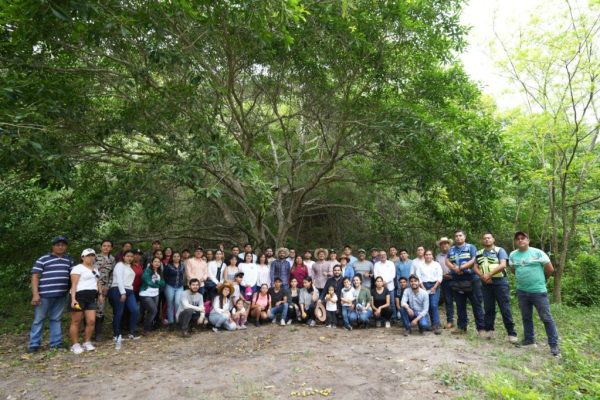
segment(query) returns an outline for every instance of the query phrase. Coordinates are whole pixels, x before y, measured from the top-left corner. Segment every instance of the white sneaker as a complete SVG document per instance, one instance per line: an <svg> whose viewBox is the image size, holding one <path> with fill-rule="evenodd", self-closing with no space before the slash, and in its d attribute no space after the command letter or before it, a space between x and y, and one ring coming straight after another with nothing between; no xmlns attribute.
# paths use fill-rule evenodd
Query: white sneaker
<svg viewBox="0 0 600 400"><path fill-rule="evenodd" d="M239 328L243 330L246 329L247 329L247 327L245 323L243 326L242 324Z"/></svg>
<svg viewBox="0 0 600 400"><path fill-rule="evenodd" d="M376 327L379 328L381 327L381 321L377 321L376 323Z"/></svg>
<svg viewBox="0 0 600 400"><path fill-rule="evenodd" d="M120 334L115 340L115 348L116 350L120 350L122 346L122 337Z"/></svg>
<svg viewBox="0 0 600 400"><path fill-rule="evenodd" d="M284 319L281 319L280 324L282 326L286 326L286 323Z"/></svg>
<svg viewBox="0 0 600 400"><path fill-rule="evenodd" d="M94 351L95 349L95 348L92 343L88 341L83 343L83 349L86 351Z"/></svg>
<svg viewBox="0 0 600 400"><path fill-rule="evenodd" d="M385 324L385 328L390 328L391 326L390 322L388 321L386 321Z"/></svg>
<svg viewBox="0 0 600 400"><path fill-rule="evenodd" d="M271 324L276 324L277 322L275 318L273 318L271 322L273 323Z"/></svg>
<svg viewBox="0 0 600 400"><path fill-rule="evenodd" d="M508 336L508 339L510 343L514 343L513 344L518 342L518 337L516 336Z"/></svg>
<svg viewBox="0 0 600 400"><path fill-rule="evenodd" d="M71 346L71 352L72 352L77 355L78 355L84 352L84 348L78 343L75 343L75 344Z"/></svg>
<svg viewBox="0 0 600 400"><path fill-rule="evenodd" d="M292 319L290 319L287 321L287 325L290 325L292 323Z"/></svg>

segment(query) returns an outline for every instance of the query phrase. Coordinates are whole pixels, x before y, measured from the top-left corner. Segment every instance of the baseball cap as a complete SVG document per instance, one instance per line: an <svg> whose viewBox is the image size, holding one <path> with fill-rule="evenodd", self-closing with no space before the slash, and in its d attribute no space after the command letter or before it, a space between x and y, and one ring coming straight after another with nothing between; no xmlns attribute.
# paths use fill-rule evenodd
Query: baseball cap
<svg viewBox="0 0 600 400"><path fill-rule="evenodd" d="M52 241L52 243L53 245L58 243L63 242L66 244L70 243L69 242L68 239L64 236L56 236Z"/></svg>
<svg viewBox="0 0 600 400"><path fill-rule="evenodd" d="M357 252L360 253L365 253L366 255L366 253L365 249L360 248Z"/></svg>
<svg viewBox="0 0 600 400"><path fill-rule="evenodd" d="M134 254L143 254L142 250L138 248L132 250Z"/></svg>
<svg viewBox="0 0 600 400"><path fill-rule="evenodd" d="M519 236L523 236L527 238L529 238L528 234L527 233L522 231L519 231L514 234L514 239L515 239Z"/></svg>
<svg viewBox="0 0 600 400"><path fill-rule="evenodd" d="M81 257L85 257L89 255L93 255L95 256L96 254L93 248L87 248L83 250L81 254Z"/></svg>

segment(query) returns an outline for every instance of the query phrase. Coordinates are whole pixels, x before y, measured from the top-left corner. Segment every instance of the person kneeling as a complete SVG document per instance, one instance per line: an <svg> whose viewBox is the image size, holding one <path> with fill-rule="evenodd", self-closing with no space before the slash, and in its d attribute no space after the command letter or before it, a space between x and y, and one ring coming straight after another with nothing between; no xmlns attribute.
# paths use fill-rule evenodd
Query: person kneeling
<svg viewBox="0 0 600 400"><path fill-rule="evenodd" d="M404 335L407 336L411 333L413 327L418 327L420 334L425 330L430 330L430 325L428 316L429 306L429 296L426 290L422 289L420 286L420 279L415 275L411 275L409 279L410 289L404 291L401 303L401 315L405 330Z"/></svg>
<svg viewBox="0 0 600 400"><path fill-rule="evenodd" d="M196 278L194 278L189 281L189 286L188 290L184 291L180 300L179 314L177 314L177 321L179 322L182 332L183 337L189 337L191 328L195 322L196 325L203 325L205 321L205 313L203 295L199 292L200 286L200 281Z"/></svg>

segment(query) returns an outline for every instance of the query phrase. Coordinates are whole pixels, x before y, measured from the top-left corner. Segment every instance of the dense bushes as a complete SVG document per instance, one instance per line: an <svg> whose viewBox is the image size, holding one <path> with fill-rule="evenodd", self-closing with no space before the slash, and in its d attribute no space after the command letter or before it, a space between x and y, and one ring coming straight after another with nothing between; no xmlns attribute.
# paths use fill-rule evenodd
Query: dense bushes
<svg viewBox="0 0 600 400"><path fill-rule="evenodd" d="M581 253L568 263L568 268L563 278L562 295L562 299L565 304L573 306L590 306L600 304L600 290L597 289L600 287L600 256L585 253Z"/></svg>

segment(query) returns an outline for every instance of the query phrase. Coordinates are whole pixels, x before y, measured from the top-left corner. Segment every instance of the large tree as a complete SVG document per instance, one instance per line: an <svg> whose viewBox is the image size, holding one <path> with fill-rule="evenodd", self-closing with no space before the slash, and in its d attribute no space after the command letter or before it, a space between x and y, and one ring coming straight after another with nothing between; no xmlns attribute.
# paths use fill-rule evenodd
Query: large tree
<svg viewBox="0 0 600 400"><path fill-rule="evenodd" d="M541 218L540 240L543 244L548 237L555 268L553 296L560 303L562 277L576 232L580 213L583 207L600 200L599 173L600 152L597 146L600 133L600 89L597 82L600 77L600 10L597 5L568 0L555 2L556 8L550 8L544 19L537 15L533 16L529 25L513 41L499 37L504 53L503 67L525 101L525 107L511 113L507 120L508 145L514 151L512 159L517 183L516 199L521 206L516 215L516 224L525 224L533 218Z"/></svg>
<svg viewBox="0 0 600 400"><path fill-rule="evenodd" d="M200 202L220 217L208 226L194 225L197 236L205 228L213 238L250 239L262 247L268 242L284 244L291 228L305 216L336 207L354 208L354 205L328 199L326 189L336 182L351 185L367 176L371 183L409 183L407 190L423 189L421 175L436 176L439 183L450 164L436 165L436 160L449 160L457 153L464 162L455 173L468 172L469 155L460 147L461 137L468 143L475 132L484 139L490 127L478 121L477 93L453 60L462 47L464 30L459 24L460 1L344 1L179 1L167 2L26 2L2 6L1 19L3 40L0 48L1 72L8 84L1 108L0 123L7 138L3 144L3 164L21 170L43 171L48 176L89 163L145 171L146 178L173 181L177 194L172 204ZM457 201L465 193L456 188ZM440 153L438 159L430 156L432 150Z"/></svg>

